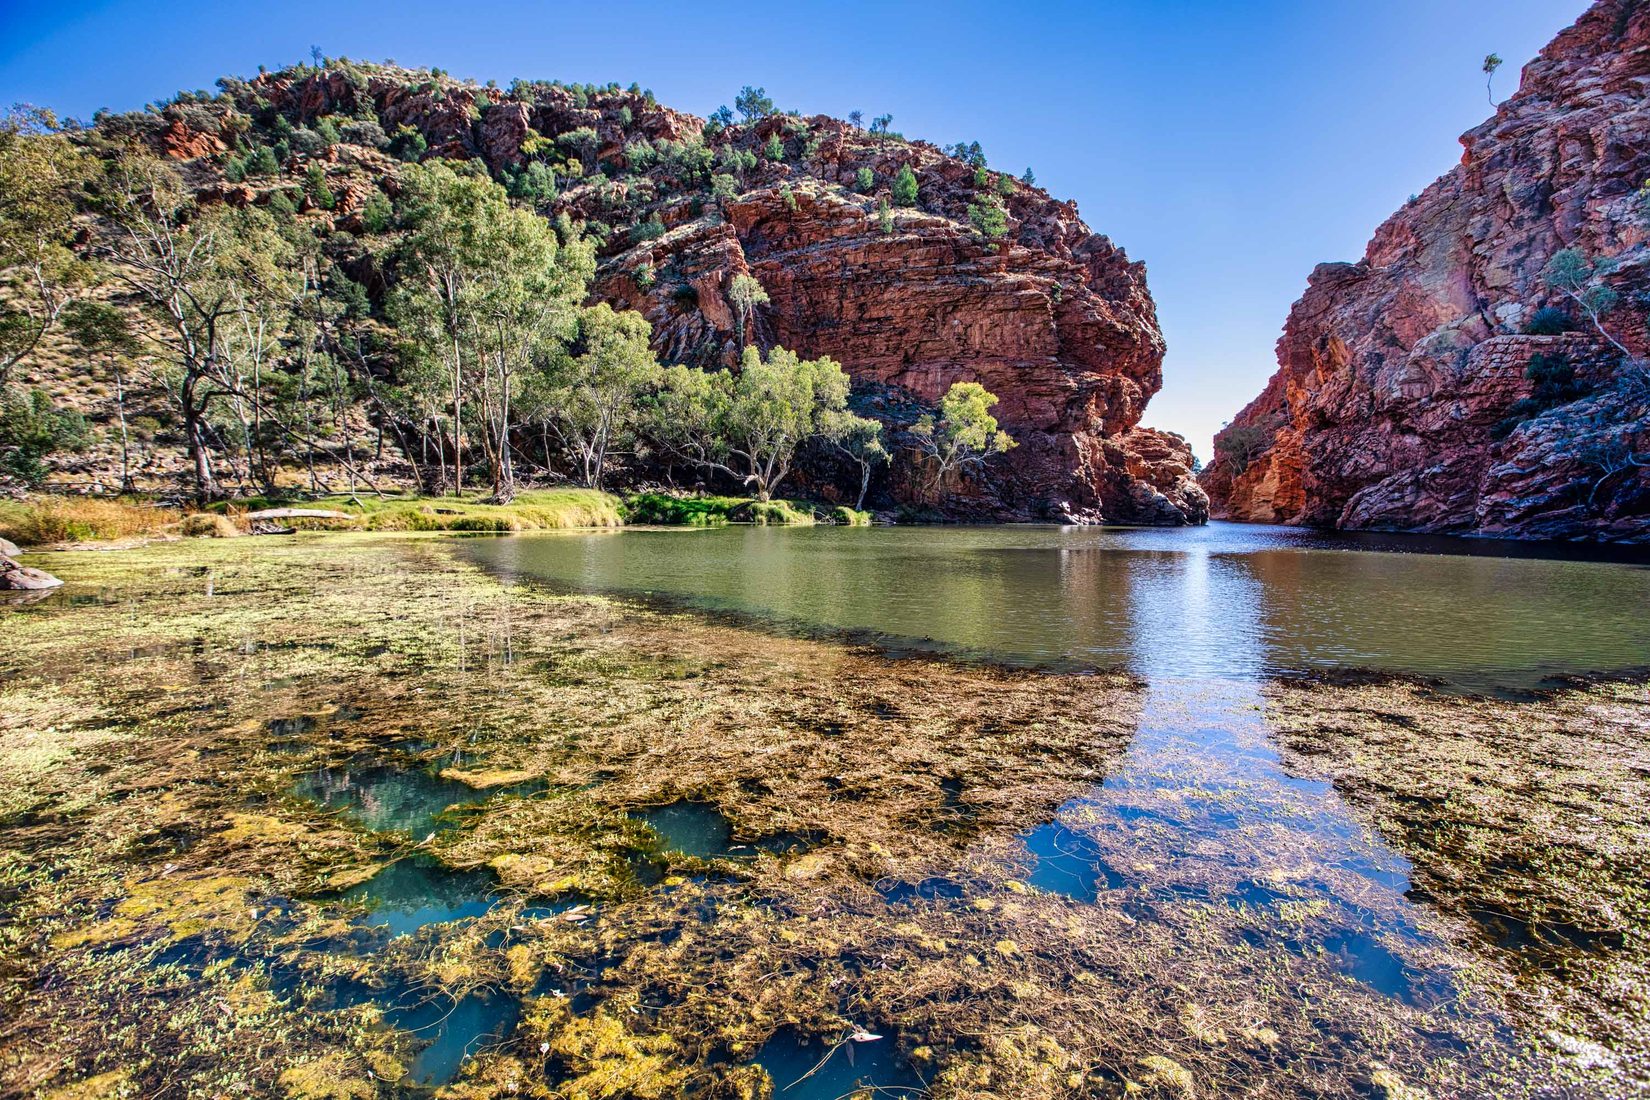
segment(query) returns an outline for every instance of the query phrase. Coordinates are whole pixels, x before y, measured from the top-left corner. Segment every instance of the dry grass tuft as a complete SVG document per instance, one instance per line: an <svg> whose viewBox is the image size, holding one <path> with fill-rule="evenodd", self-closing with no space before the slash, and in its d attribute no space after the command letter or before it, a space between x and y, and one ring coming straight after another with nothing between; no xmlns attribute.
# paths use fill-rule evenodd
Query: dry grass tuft
<svg viewBox="0 0 1650 1100"><path fill-rule="evenodd" d="M118 499L83 497L57 497L41 496L18 502L0 502L0 535L25 546L40 546L58 543L109 540L154 534L178 520L178 513L170 509Z"/></svg>

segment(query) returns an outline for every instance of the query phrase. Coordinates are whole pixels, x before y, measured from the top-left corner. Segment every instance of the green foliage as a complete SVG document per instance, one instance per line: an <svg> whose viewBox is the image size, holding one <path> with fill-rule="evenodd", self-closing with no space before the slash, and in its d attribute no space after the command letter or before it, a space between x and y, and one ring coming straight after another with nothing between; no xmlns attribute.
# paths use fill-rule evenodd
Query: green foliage
<svg viewBox="0 0 1650 1100"><path fill-rule="evenodd" d="M1217 458L1230 469L1234 478L1245 472L1253 460L1268 448L1272 440L1272 433L1261 426L1252 424L1227 427L1214 437L1214 448Z"/></svg>
<svg viewBox="0 0 1650 1100"><path fill-rule="evenodd" d="M1492 428L1492 438L1503 439L1521 424L1549 410L1572 402L1586 395L1590 390L1575 374L1573 367L1566 358L1561 355L1538 353L1531 357L1525 372L1526 379L1532 383L1531 395L1511 404L1504 418Z"/></svg>
<svg viewBox="0 0 1650 1100"><path fill-rule="evenodd" d="M970 221L976 232L989 241L995 242L1006 236L1008 230L1005 210L1001 199L995 194L987 192L977 196L977 201L969 205L968 214Z"/></svg>
<svg viewBox="0 0 1650 1100"><path fill-rule="evenodd" d="M991 186L991 174L989 170L982 165L974 170L973 181L973 186L977 189L983 189Z"/></svg>
<svg viewBox="0 0 1650 1100"><path fill-rule="evenodd" d="M844 506L837 506L830 511L831 522L839 526L848 526L855 527L870 526L873 518L871 513Z"/></svg>
<svg viewBox="0 0 1650 1100"><path fill-rule="evenodd" d="M326 117L319 120L314 131L326 146L332 146L340 143L341 135L337 123L330 117Z"/></svg>
<svg viewBox="0 0 1650 1100"><path fill-rule="evenodd" d="M891 189L892 198L895 205L906 207L916 206L918 198L918 181L915 173L909 164L901 166L893 181Z"/></svg>
<svg viewBox="0 0 1650 1100"><path fill-rule="evenodd" d="M794 213L798 210L798 200L793 190L788 182L781 184L779 190L780 196L789 210Z"/></svg>
<svg viewBox="0 0 1650 1100"><path fill-rule="evenodd" d="M626 499L624 507L626 523L668 526L717 527L733 523L751 523L761 525L811 525L816 521L807 506L784 500L761 501L740 497L705 495L684 496L648 491Z"/></svg>
<svg viewBox="0 0 1650 1100"><path fill-rule="evenodd" d="M1544 277L1548 287L1566 296L1583 310L1599 334L1625 357L1631 357L1627 348L1604 328L1603 317L1619 304L1620 294L1602 281L1615 271L1615 261L1605 258L1594 260L1578 249L1565 249L1552 256L1544 271Z"/></svg>
<svg viewBox="0 0 1650 1100"><path fill-rule="evenodd" d="M301 155L312 156L322 153L328 145L316 131L306 128L300 128L294 131L289 141L290 148Z"/></svg>
<svg viewBox="0 0 1650 1100"><path fill-rule="evenodd" d="M273 150L267 146L259 146L249 152L240 164L244 178L263 178L276 175L279 171L279 164Z"/></svg>
<svg viewBox="0 0 1650 1100"><path fill-rule="evenodd" d="M936 487L949 471L963 467L981 465L987 458L1006 452L1018 444L1001 428L990 410L1000 400L977 382L955 382L940 401L939 415L925 414L913 425L911 431L921 450L935 462L934 483Z"/></svg>
<svg viewBox="0 0 1650 1100"><path fill-rule="evenodd" d="M1016 189L1015 183L1012 177L1005 173L996 176L995 183L995 189L997 194L1005 199L1013 195Z"/></svg>
<svg viewBox="0 0 1650 1100"><path fill-rule="evenodd" d="M712 373L681 366L666 369L651 410L650 434L663 450L690 463L727 474L755 490L759 501L767 501L789 472L798 447L810 439L829 439L846 407L850 380L839 364L828 358L801 360L796 354L778 346L765 357L754 347L746 347L738 375L725 370Z"/></svg>
<svg viewBox="0 0 1650 1100"><path fill-rule="evenodd" d="M345 123L340 129L340 139L346 143L378 149L385 149L390 143L390 139L376 120L352 120Z"/></svg>
<svg viewBox="0 0 1650 1100"><path fill-rule="evenodd" d="M857 169L855 187L861 194L868 194L875 188L875 175L871 167L865 166Z"/></svg>
<svg viewBox="0 0 1650 1100"><path fill-rule="evenodd" d="M655 216L634 225L630 228L629 235L632 243L643 243L659 238L666 233L666 226Z"/></svg>
<svg viewBox="0 0 1650 1100"><path fill-rule="evenodd" d="M1572 324L1571 318L1564 310L1550 306L1537 309L1523 329L1526 335L1559 335L1571 330Z"/></svg>
<svg viewBox="0 0 1650 1100"><path fill-rule="evenodd" d="M784 144L777 133L771 135L764 147L764 155L770 162L779 162L785 159L785 149Z"/></svg>
<svg viewBox="0 0 1650 1100"><path fill-rule="evenodd" d="M311 162L306 172L305 191L314 202L323 210L333 210L335 203L335 198L327 183L326 171L321 164Z"/></svg>
<svg viewBox="0 0 1650 1100"><path fill-rule="evenodd" d="M879 200L877 207L877 215L880 228L885 235L891 235L894 229L894 219L891 207L887 199L883 198Z"/></svg>
<svg viewBox="0 0 1650 1100"><path fill-rule="evenodd" d="M843 408L827 415L823 436L839 453L855 463L861 474L854 508L862 508L875 466L891 462L891 455L882 440L882 425L877 420L861 417Z"/></svg>
<svg viewBox="0 0 1650 1100"><path fill-rule="evenodd" d="M733 199L739 192L738 181L734 176L727 174L715 174L711 180L711 189L713 197L723 201Z"/></svg>
<svg viewBox="0 0 1650 1100"><path fill-rule="evenodd" d="M95 274L70 248L74 209L83 187L94 176L95 162L61 133L54 115L41 109L19 107L0 117L0 287L7 292L0 295L0 385L4 384L12 368L33 351L64 307Z"/></svg>
<svg viewBox="0 0 1650 1100"><path fill-rule="evenodd" d="M979 142L975 141L967 143L959 143L943 148L946 154L964 162L976 170L976 186L985 186L979 180L978 173L987 167L987 161Z"/></svg>
<svg viewBox="0 0 1650 1100"><path fill-rule="evenodd" d="M735 100L735 107L747 124L755 120L770 116L775 113L773 100L767 96L764 88L747 86L743 87Z"/></svg>
<svg viewBox="0 0 1650 1100"><path fill-rule="evenodd" d="M592 127L580 127L557 136L557 144L574 154L588 169L600 144L600 137Z"/></svg>
<svg viewBox="0 0 1650 1100"><path fill-rule="evenodd" d="M753 276L741 273L734 276L730 284L728 296L735 310L739 339L743 345L748 321L757 307L768 304L770 300L764 286Z"/></svg>
<svg viewBox="0 0 1650 1100"><path fill-rule="evenodd" d="M409 125L401 125L389 142L388 149L390 153L405 162L418 162L428 149L427 141L422 133Z"/></svg>
<svg viewBox="0 0 1650 1100"><path fill-rule="evenodd" d="M593 250L585 240L565 240L545 219L511 204L504 189L480 172L436 163L403 171L399 221L408 229L394 260L403 275L387 301L388 314L404 340L404 399L428 417L450 410L453 433L460 440L467 423L480 434L497 498L506 502L514 492L513 462L508 437L524 382L534 366L556 356L578 323L577 309L595 269ZM454 442L454 481L462 481L461 442ZM465 392L478 396L466 411Z"/></svg>
<svg viewBox="0 0 1650 1100"><path fill-rule="evenodd" d="M393 223L393 208L387 196L381 191L374 188L368 195L363 204L360 216L364 226L370 233L382 233L388 230Z"/></svg>
<svg viewBox="0 0 1650 1100"><path fill-rule="evenodd" d="M92 437L83 417L75 411L58 407L45 391L37 389L25 391L11 386L0 391L0 473L31 487L44 481L47 471L42 460L53 453L82 450L90 444Z"/></svg>
<svg viewBox="0 0 1650 1100"><path fill-rule="evenodd" d="M508 176L507 189L510 196L536 207L546 205L553 201L558 193L554 168L540 161L533 161Z"/></svg>
<svg viewBox="0 0 1650 1100"><path fill-rule="evenodd" d="M1027 186L1035 186L1036 182L1036 178L1032 169L1028 166L1025 170L1021 178L1021 182Z"/></svg>
<svg viewBox="0 0 1650 1100"><path fill-rule="evenodd" d="M651 328L644 316L632 311L616 312L604 303L581 311L572 354L551 356L524 396L527 402L541 409L541 415L550 419L586 485L600 488L610 452L631 444L639 421L642 397L658 385L660 370L650 346Z"/></svg>
<svg viewBox="0 0 1650 1100"><path fill-rule="evenodd" d="M591 489L573 488L566 489L522 491L506 506L450 497L403 501L381 501L365 496L359 504L340 497L321 502L319 506L359 513L358 527L370 531L436 531L505 532L622 526L623 520L620 502L609 494Z"/></svg>

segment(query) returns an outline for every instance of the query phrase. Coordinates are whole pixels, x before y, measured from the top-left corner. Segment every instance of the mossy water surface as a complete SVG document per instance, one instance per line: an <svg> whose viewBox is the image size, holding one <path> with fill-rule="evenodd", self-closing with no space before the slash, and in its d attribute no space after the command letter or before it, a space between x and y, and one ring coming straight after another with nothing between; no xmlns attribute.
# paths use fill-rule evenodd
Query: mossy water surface
<svg viewBox="0 0 1650 1100"><path fill-rule="evenodd" d="M0 873L6 900L0 1088L26 1095L189 1095L541 1097L836 1095L859 1084L938 1096L1247 1095L1519 1095L1573 1077L1601 1090L1631 1080L1636 1034L1621 1025L1621 988L1565 978L1572 1002L1553 1001L1517 951L1485 937L1466 906L1395 904L1388 875L1437 882L1466 865L1456 844L1417 847L1381 828L1382 802L1353 798L1373 829L1344 836L1314 824L1357 763L1302 776L1292 796L1238 775L1211 775L1152 731L1193 728L1126 674L1061 675L884 655L860 646L773 635L620 603L505 584L460 561L440 536L330 535L54 555L65 593L7 614L0 706ZM1532 705L1399 694L1390 713L1561 725L1575 714L1620 727L1639 720L1626 689L1588 688ZM1583 757L1572 770L1626 787L1609 836L1617 859L1571 887L1570 911L1624 896L1643 828L1643 773ZM1351 687L1251 699L1250 748L1349 704ZM1506 794L1536 800L1550 829L1587 815L1570 781ZM1627 935L1568 963L1577 976L1643 953ZM1092 868L1081 890L1060 889L1060 860ZM1531 880L1526 909L1557 896ZM1420 739L1388 751L1416 760Z"/></svg>

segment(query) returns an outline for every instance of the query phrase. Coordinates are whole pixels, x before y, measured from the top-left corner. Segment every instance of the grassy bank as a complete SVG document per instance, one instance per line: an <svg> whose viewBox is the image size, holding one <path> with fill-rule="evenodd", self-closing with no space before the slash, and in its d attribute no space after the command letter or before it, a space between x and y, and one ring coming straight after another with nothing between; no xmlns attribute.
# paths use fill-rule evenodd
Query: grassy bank
<svg viewBox="0 0 1650 1100"><path fill-rule="evenodd" d="M295 518L275 521L303 530L507 532L613 527L629 523L698 527L740 524L811 526L820 522L849 526L869 525L871 514L840 506L829 507L788 500L761 501L729 496L677 496L656 492L640 493L623 500L612 494L586 488L526 490L508 505L490 504L474 497L372 496L334 496L310 499L241 498L212 505L205 515L131 498L37 496L23 501L0 501L0 536L23 546L45 546L160 537L230 537L248 530L247 513L269 508L290 507L346 513L347 518Z"/></svg>
<svg viewBox="0 0 1650 1100"><path fill-rule="evenodd" d="M750 498L710 495L681 496L657 492L634 494L624 502L626 521L639 524L706 527L736 523L811 526L821 522L842 526L868 526L871 521L871 514L843 506L823 506L795 500L777 499L764 502Z"/></svg>
<svg viewBox="0 0 1650 1100"><path fill-rule="evenodd" d="M23 501L0 500L0 536L22 546L39 546L61 543L106 541L155 535L178 523L182 514L174 509L156 506L135 499L40 496Z"/></svg>

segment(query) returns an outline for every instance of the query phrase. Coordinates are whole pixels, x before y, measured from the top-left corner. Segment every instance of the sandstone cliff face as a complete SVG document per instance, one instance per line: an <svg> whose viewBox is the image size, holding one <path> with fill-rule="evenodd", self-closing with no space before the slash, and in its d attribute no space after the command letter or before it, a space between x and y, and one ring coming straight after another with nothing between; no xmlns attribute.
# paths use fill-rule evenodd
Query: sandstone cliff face
<svg viewBox="0 0 1650 1100"><path fill-rule="evenodd" d="M1163 345L1143 267L1082 223L1075 207L1032 186L991 175L990 190L1003 193L1009 234L995 245L972 228L967 211L982 190L973 167L925 143L875 135L832 118L776 116L710 133L695 154L705 120L660 106L645 92L520 83L506 93L393 69L329 70L263 76L233 91L249 110L276 110L301 124L324 116L377 118L388 133L407 125L425 136L429 156L476 158L506 176L535 158L567 157L545 215L567 214L609 230L595 289L598 297L648 316L662 360L711 367L736 364L741 339L838 359L861 387L885 396L861 409L888 422L897 460L875 492L886 506L920 502L906 426L955 381L977 380L1002 399L995 413L1020 446L951 487L949 511L963 517L1184 524L1204 522L1208 507L1183 438L1138 427L1147 402L1161 385ZM342 228L363 197L362 180L392 177L394 163L384 152L343 144L332 151ZM739 334L728 293L734 275L758 277L771 299ZM919 177L918 204L880 215L896 172L908 164ZM168 139L175 156L196 156L200 147L183 132ZM247 201L208 183L203 197ZM765 152L776 139L785 153L776 161Z"/></svg>
<svg viewBox="0 0 1650 1100"><path fill-rule="evenodd" d="M1634 0L1602 0L1525 68L1519 90L1489 121L1463 136L1462 162L1379 228L1360 263L1319 265L1289 317L1278 347L1279 371L1217 439L1217 457L1201 478L1217 515L1244 520L1369 529L1406 529L1536 538L1650 539L1650 377L1644 370L1649 207L1638 192L1650 174L1650 8ZM1543 276L1551 257L1565 248L1610 261L1601 280L1620 295L1603 327L1632 354L1624 358ZM1570 365L1578 385L1539 413L1527 403L1535 389L1526 368L1536 354ZM1565 309L1571 333L1542 336L1524 332L1542 306Z"/></svg>

